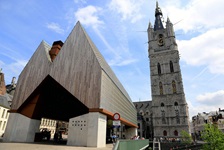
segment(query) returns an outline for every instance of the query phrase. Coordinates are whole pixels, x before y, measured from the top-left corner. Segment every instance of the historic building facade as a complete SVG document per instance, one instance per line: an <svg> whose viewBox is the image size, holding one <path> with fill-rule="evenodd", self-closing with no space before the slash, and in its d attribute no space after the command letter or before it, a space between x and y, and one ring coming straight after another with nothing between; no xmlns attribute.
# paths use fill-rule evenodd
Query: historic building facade
<svg viewBox="0 0 224 150"><path fill-rule="evenodd" d="M0 71L0 136L3 136L5 131L9 116L9 112L8 112L10 109L12 101L14 90L15 92L16 85L15 81L15 77L13 77L11 84L5 85L4 73L2 72L2 68Z"/></svg>
<svg viewBox="0 0 224 150"><path fill-rule="evenodd" d="M173 25L168 17L165 26L163 24L163 15L157 1L155 12L155 19L154 28L149 22L148 31L148 49L150 64L151 91L152 95L152 117L154 133L154 137L179 137L182 130L189 132L189 123L188 106L185 97L181 72L179 61L180 58L178 48L175 37Z"/></svg>
<svg viewBox="0 0 224 150"><path fill-rule="evenodd" d="M153 130L152 113L151 109L152 103L152 101L142 101L138 102L134 102L135 108L136 106L137 114L138 130L138 136L143 137L147 139L152 139L153 137Z"/></svg>

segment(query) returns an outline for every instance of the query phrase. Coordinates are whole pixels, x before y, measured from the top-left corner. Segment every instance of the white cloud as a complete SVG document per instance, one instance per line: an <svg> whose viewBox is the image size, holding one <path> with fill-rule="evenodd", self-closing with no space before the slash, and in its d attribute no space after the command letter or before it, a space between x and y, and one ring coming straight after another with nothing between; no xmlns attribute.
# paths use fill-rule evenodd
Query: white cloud
<svg viewBox="0 0 224 150"><path fill-rule="evenodd" d="M139 60L132 58L128 58L130 59L126 59L122 61L123 60L119 60L119 61L114 59L109 61L109 65L112 66L122 66L129 65L129 64L137 62Z"/></svg>
<svg viewBox="0 0 224 150"><path fill-rule="evenodd" d="M211 28L224 26L224 22L222 15L223 17L224 11L223 7L224 5L224 1L222 0L207 0L202 2L201 0L190 0L187 5L182 6L181 7L180 2L176 4L171 3L167 3L167 5L163 7L162 8L163 12L166 12L174 23L182 19L184 20L182 21L176 25L175 24L175 29L177 30L181 29L185 31L185 32L190 31L204 31ZM172 20L172 18L174 19L176 20Z"/></svg>
<svg viewBox="0 0 224 150"><path fill-rule="evenodd" d="M106 38L108 36L103 35L101 30L99 30L98 26L104 24L104 22L99 19L99 15L101 14L101 8L92 6L86 6L88 7L80 8L76 13L75 11L75 15L76 19L80 21L82 25L91 26L95 32L99 37L106 47L107 48L106 51L110 53L110 58L108 61L111 66L121 66L128 65L137 61L137 60L132 58L129 53L129 51L128 49L123 47L123 45L120 45L116 47L111 46L108 42ZM123 33L124 32L119 32L119 35ZM126 35L122 35L123 39L125 36ZM120 39L121 35L118 38L120 41L121 37ZM122 27L119 28L122 29ZM124 43L123 41L122 44Z"/></svg>
<svg viewBox="0 0 224 150"><path fill-rule="evenodd" d="M112 11L121 15L122 16L122 20L125 20L130 19L132 23L134 23L141 19L143 16L140 12L140 7L143 3L143 1L141 0L112 0L109 5L109 7Z"/></svg>
<svg viewBox="0 0 224 150"><path fill-rule="evenodd" d="M51 23L47 23L47 28L52 30L60 34L63 34L64 33L64 29L61 28L59 24L52 22Z"/></svg>
<svg viewBox="0 0 224 150"><path fill-rule="evenodd" d="M191 102L192 101L187 101L189 108L189 119L191 120L193 116L197 115L199 113L206 112L208 113L212 111L217 111L220 107L221 106L211 105L206 105L202 104L196 105Z"/></svg>
<svg viewBox="0 0 224 150"><path fill-rule="evenodd" d="M224 52L224 46L221 44L224 43L224 38L220 38L224 36L224 28L216 28L218 29L213 29L205 33L193 38L189 40L184 40L178 41L180 53L181 53L182 60L186 61L186 63L192 65L196 66L200 66L204 65L208 66L208 70L212 73L220 74L224 74L224 58L223 60Z"/></svg>
<svg viewBox="0 0 224 150"><path fill-rule="evenodd" d="M86 0L74 0L74 3L86 3Z"/></svg>
<svg viewBox="0 0 224 150"><path fill-rule="evenodd" d="M104 22L100 20L99 19L98 15L99 15L101 10L103 10L99 7L97 7L89 5L89 6L82 8L81 8L77 10L79 11L75 12L75 16L78 22L78 19L81 23L82 24L87 26L91 26L95 28L96 28L100 25L104 24Z"/></svg>
<svg viewBox="0 0 224 150"><path fill-rule="evenodd" d="M197 96L196 98L197 102L202 103L202 104L210 106L210 105L223 106L224 106L224 90L219 90L221 91L217 91L212 93L205 93Z"/></svg>
<svg viewBox="0 0 224 150"><path fill-rule="evenodd" d="M189 111L190 117L191 117L198 114L198 113L207 112L207 113L212 111L216 111L220 108L223 109L224 103L224 90L219 90L219 91L201 94L197 96L195 102L194 100L194 104L190 101L188 101Z"/></svg>

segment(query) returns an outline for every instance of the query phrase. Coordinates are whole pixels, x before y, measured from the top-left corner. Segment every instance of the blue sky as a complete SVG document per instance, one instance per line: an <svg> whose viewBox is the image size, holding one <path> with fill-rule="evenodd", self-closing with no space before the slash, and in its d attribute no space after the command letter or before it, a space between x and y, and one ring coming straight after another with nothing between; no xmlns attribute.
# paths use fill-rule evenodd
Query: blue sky
<svg viewBox="0 0 224 150"><path fill-rule="evenodd" d="M147 37L147 29L149 21L154 25L154 13L156 4L156 0L93 0L89 1L85 0L48 0L44 1L32 0L24 0L19 2L15 0L6 1L0 0L0 66L5 74L6 84L10 83L13 76L17 78L24 67L42 40L46 41L50 45L57 40L65 41L78 19L113 70L129 94L133 101L140 101L151 100L150 76L149 67ZM181 56L180 61L186 99L188 103L190 116L195 115L199 112L207 112L217 110L220 108L224 109L224 90L223 86L224 82L224 21L223 17L224 11L224 0L168 0L159 0L159 5L163 11L164 20L169 17L174 26L177 42Z"/></svg>

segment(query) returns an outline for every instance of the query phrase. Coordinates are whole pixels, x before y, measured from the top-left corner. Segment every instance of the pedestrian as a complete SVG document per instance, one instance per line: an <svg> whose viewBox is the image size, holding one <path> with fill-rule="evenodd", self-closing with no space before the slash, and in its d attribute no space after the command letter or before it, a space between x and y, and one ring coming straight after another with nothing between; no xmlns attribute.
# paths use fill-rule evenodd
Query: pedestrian
<svg viewBox="0 0 224 150"><path fill-rule="evenodd" d="M116 142L116 135L114 134L113 133L112 138L113 144L117 143Z"/></svg>

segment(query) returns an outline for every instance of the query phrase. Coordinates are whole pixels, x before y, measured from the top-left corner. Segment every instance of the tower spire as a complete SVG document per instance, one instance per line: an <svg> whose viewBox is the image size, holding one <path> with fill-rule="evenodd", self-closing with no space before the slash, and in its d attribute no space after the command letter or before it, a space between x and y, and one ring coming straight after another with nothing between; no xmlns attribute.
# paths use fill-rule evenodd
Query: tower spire
<svg viewBox="0 0 224 150"><path fill-rule="evenodd" d="M156 1L155 17L156 19L155 18L154 30L156 31L157 30L164 29L163 24L161 19L163 18L163 15L158 3L158 1Z"/></svg>

